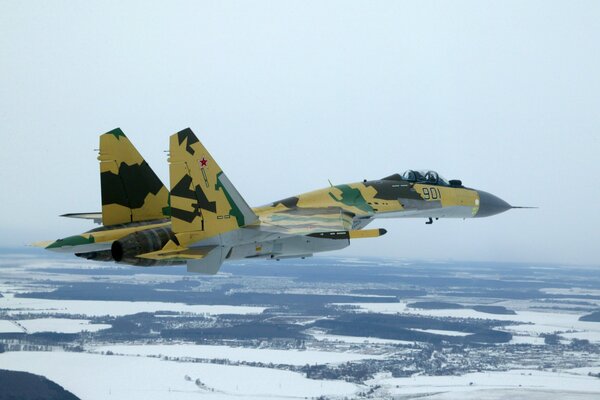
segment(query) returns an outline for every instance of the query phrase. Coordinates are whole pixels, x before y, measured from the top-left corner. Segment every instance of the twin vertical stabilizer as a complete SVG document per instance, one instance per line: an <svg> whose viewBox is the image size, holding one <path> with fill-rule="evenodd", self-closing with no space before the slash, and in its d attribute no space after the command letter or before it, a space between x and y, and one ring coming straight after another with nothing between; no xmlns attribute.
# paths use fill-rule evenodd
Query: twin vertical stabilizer
<svg viewBox="0 0 600 400"><path fill-rule="evenodd" d="M111 131L100 136L100 146L99 153L102 202L102 225L112 225L160 219L168 217L168 190L119 127Z"/></svg>
<svg viewBox="0 0 600 400"><path fill-rule="evenodd" d="M258 218L229 180L211 155L194 134L191 129L187 128L171 136L169 151L171 195L171 215L172 229L182 245L186 245L192 241L196 242L205 238L210 238L218 235L256 222Z"/></svg>

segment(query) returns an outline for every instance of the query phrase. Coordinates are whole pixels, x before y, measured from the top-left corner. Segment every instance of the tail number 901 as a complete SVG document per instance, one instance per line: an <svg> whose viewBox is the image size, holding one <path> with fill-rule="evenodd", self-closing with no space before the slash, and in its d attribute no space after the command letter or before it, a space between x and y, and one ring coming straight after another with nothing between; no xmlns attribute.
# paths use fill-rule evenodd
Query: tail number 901
<svg viewBox="0 0 600 400"><path fill-rule="evenodd" d="M438 188L434 187L424 187L422 190L422 196L424 200L437 200L441 199L441 194Z"/></svg>

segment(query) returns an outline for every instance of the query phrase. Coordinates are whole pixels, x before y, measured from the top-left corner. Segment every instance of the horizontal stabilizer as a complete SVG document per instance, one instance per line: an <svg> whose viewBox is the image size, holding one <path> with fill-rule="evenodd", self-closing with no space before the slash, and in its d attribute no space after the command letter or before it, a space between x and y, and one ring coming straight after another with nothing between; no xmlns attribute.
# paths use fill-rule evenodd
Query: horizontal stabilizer
<svg viewBox="0 0 600 400"><path fill-rule="evenodd" d="M215 275L219 270L229 250L230 249L219 246L212 250L202 259L189 260L187 263L187 271L189 272L202 274Z"/></svg>
<svg viewBox="0 0 600 400"><path fill-rule="evenodd" d="M92 212L90 213L69 213L61 215L59 216L63 217L72 218L82 219L93 220L94 223L98 224L102 224L102 213L100 212Z"/></svg>
<svg viewBox="0 0 600 400"><path fill-rule="evenodd" d="M189 272L214 275L218 272L229 249L225 249L221 246L206 246L191 248L187 248L176 245L173 241L169 241L164 248L157 251L136 256L143 258L162 261L187 261L187 271Z"/></svg>
<svg viewBox="0 0 600 400"><path fill-rule="evenodd" d="M177 246L174 242L170 241L160 250L139 255L137 257L155 260L166 261L182 261L200 259L205 258L209 252L217 246L207 246L192 248L188 248Z"/></svg>
<svg viewBox="0 0 600 400"><path fill-rule="evenodd" d="M29 244L33 247L45 248L49 246L51 244L55 242L51 240L47 241L40 241Z"/></svg>
<svg viewBox="0 0 600 400"><path fill-rule="evenodd" d="M149 253L139 255L138 257L147 258L152 260L169 261L187 261L187 271L199 274L215 275L218 272L229 249L225 249L220 246L207 246L188 248L178 246L173 242L168 242L162 250L156 251Z"/></svg>

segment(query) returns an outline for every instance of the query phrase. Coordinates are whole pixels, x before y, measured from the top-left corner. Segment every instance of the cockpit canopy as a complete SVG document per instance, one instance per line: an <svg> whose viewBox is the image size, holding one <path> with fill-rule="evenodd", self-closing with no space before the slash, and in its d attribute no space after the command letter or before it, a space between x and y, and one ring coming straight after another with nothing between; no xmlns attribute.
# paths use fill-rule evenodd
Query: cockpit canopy
<svg viewBox="0 0 600 400"><path fill-rule="evenodd" d="M434 184L440 185L449 186L448 181L436 172L431 170L406 170L402 175L402 179L410 182L414 182Z"/></svg>

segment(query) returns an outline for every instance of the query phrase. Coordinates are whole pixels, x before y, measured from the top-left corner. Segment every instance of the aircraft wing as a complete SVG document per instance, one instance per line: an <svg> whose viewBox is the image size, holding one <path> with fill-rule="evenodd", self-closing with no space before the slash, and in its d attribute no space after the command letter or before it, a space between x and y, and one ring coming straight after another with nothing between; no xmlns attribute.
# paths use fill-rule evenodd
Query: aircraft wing
<svg viewBox="0 0 600 400"><path fill-rule="evenodd" d="M381 228L373 229L362 229L369 221L364 222L358 227L354 228L354 215L346 212L340 208L330 207L325 208L302 208L284 209L263 211L259 213L260 224L256 224L246 227L256 229L261 231L289 236L307 236L319 238L340 239L354 239L378 237L384 235L387 231Z"/></svg>
<svg viewBox="0 0 600 400"><path fill-rule="evenodd" d="M303 236L317 233L330 232L348 231L352 230L353 215L343 212L342 208L331 207L327 208L304 208L286 209L259 214L260 223L257 227L258 230L269 232Z"/></svg>
<svg viewBox="0 0 600 400"><path fill-rule="evenodd" d="M92 212L88 213L70 213L61 215L61 217L73 218L82 219L93 220L94 223L98 224L102 224L102 213L100 212Z"/></svg>

